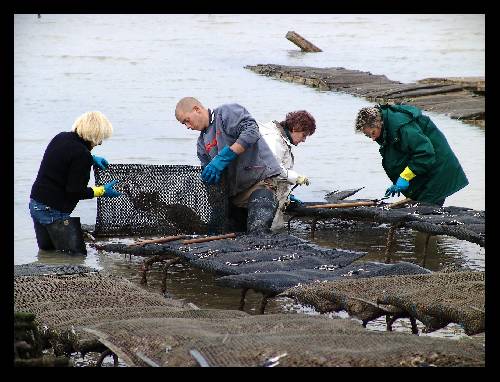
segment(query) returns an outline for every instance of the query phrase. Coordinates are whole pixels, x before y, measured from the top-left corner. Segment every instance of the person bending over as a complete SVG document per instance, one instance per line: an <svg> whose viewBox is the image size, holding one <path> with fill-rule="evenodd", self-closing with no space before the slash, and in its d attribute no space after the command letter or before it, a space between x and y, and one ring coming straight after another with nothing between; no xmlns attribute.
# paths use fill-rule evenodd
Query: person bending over
<svg viewBox="0 0 500 382"><path fill-rule="evenodd" d="M201 175L203 181L208 184L216 184L220 182L222 174L227 173L229 208L229 217L232 222L232 229L239 231L246 231L250 233L269 232L278 205L276 198L277 182L276 177L281 173L281 169L269 147L261 137L257 123L248 111L242 106L238 104L225 104L213 109L205 108L197 98L185 97L178 101L175 110L175 116L178 121L189 129L200 132L197 144L197 154L203 168Z"/></svg>
<svg viewBox="0 0 500 382"><path fill-rule="evenodd" d="M281 172L277 178L278 185L277 189L278 209L275 215L271 229L274 231L284 228L284 217L283 212L289 202L301 203L301 201L292 194L290 188L294 185L309 185L311 181L305 176L300 174L293 170L294 162L294 158L291 145L296 146L306 141L307 138L315 132L316 126L315 119L311 114L304 110L288 112L283 122L274 121L263 123L258 122L259 130L281 167Z"/></svg>
<svg viewBox="0 0 500 382"><path fill-rule="evenodd" d="M446 138L429 117L423 114L419 108L407 105L383 105L379 104L372 107L365 107L358 112L355 124L355 131L364 133L368 137L380 145L379 151L382 157L382 166L393 184L388 187L385 196L403 195L415 201L443 206L444 202L447 197L468 185L468 180L458 160L448 143Z"/></svg>

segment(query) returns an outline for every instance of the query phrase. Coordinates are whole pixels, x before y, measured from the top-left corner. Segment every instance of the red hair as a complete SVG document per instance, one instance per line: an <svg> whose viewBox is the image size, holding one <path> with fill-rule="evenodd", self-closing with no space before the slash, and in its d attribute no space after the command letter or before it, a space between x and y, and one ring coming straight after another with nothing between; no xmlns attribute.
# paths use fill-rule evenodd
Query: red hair
<svg viewBox="0 0 500 382"><path fill-rule="evenodd" d="M315 120L313 116L308 112L304 110L289 112L286 116L286 120L280 123L280 124L285 127L291 132L299 132L303 131L311 135L315 132L316 126Z"/></svg>

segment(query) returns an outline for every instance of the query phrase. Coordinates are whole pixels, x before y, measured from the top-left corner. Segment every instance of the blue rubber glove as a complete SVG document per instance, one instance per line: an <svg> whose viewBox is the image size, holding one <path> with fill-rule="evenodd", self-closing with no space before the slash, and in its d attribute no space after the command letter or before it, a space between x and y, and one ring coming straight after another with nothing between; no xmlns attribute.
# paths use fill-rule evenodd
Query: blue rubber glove
<svg viewBox="0 0 500 382"><path fill-rule="evenodd" d="M93 161L93 165L98 167L103 170L105 170L109 165L108 161L105 158L93 155L92 154Z"/></svg>
<svg viewBox="0 0 500 382"><path fill-rule="evenodd" d="M409 186L409 181L406 180L401 177L399 177L396 183L388 188L386 191L385 196L395 196L396 192L397 193L399 197L401 192L407 190Z"/></svg>
<svg viewBox="0 0 500 382"><path fill-rule="evenodd" d="M299 204L303 204L303 203L300 199L296 198L293 194L290 194L289 198L291 202L294 202Z"/></svg>
<svg viewBox="0 0 500 382"><path fill-rule="evenodd" d="M101 196L106 197L117 197L122 195L123 194L113 189L113 186L119 181L117 180L112 180L104 185L104 194Z"/></svg>
<svg viewBox="0 0 500 382"><path fill-rule="evenodd" d="M208 164L203 170L201 176L203 181L209 184L215 184L220 182L221 174L222 172L238 155L231 150L228 146L225 146Z"/></svg>

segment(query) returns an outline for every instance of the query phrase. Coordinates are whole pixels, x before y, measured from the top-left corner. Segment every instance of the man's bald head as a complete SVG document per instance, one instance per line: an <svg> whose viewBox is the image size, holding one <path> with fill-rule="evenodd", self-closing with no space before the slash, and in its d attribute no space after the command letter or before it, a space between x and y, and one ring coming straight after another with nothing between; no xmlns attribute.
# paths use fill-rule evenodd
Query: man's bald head
<svg viewBox="0 0 500 382"><path fill-rule="evenodd" d="M175 116L178 121L183 124L189 129L201 131L208 127L209 122L208 111L201 103L200 101L193 97L185 97L178 101L175 110Z"/></svg>
<svg viewBox="0 0 500 382"><path fill-rule="evenodd" d="M185 113L190 112L192 111L194 106L199 106L197 107L203 108L203 106L199 100L193 97L185 97L178 101L178 102L175 109L175 115L177 119L180 112Z"/></svg>

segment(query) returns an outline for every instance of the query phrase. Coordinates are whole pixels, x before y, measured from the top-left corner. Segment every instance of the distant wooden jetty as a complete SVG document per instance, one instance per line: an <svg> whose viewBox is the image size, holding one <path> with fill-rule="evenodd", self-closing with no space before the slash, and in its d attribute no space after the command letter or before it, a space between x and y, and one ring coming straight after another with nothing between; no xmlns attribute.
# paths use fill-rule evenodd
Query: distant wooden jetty
<svg viewBox="0 0 500 382"><path fill-rule="evenodd" d="M260 64L255 66L249 65L245 67L257 73L287 81L302 84L323 90L340 91L357 96L364 97L370 101L384 103L396 103L413 105L427 111L445 114L452 118L484 127L485 113L485 77L464 77L426 78L413 83L404 83L390 80L384 75L375 75L371 73L357 70L351 70L340 67L322 68Z"/></svg>

